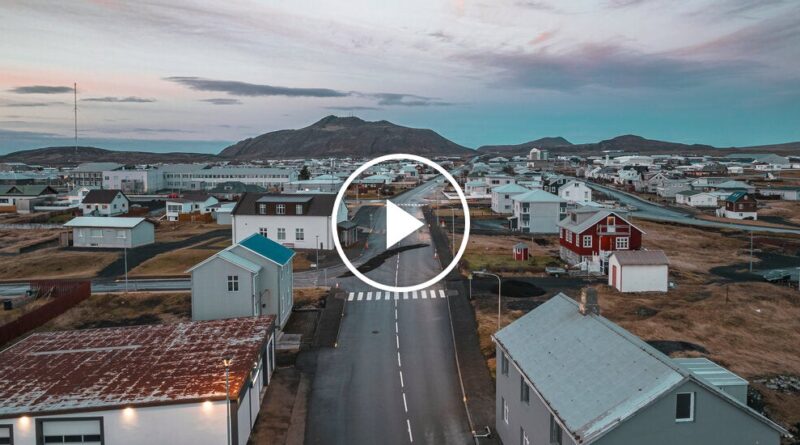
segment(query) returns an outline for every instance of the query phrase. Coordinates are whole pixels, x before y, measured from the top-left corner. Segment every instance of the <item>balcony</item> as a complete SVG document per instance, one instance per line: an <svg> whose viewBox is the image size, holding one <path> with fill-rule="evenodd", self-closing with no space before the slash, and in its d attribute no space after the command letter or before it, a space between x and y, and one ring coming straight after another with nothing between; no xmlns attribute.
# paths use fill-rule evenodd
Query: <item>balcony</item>
<svg viewBox="0 0 800 445"><path fill-rule="evenodd" d="M630 225L624 224L617 224L615 225L597 225L597 234L602 236L605 235L631 235L631 229Z"/></svg>

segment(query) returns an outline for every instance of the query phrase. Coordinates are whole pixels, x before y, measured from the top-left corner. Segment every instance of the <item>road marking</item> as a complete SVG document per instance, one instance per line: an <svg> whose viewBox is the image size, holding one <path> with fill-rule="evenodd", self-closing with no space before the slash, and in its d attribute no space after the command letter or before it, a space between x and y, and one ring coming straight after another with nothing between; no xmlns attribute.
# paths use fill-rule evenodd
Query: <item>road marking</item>
<svg viewBox="0 0 800 445"><path fill-rule="evenodd" d="M400 352L398 350L397 355L398 367L402 367L401 362Z"/></svg>
<svg viewBox="0 0 800 445"><path fill-rule="evenodd" d="M396 308L395 308L394 312L395 316L395 320L399 319L398 318L398 312Z"/></svg>
<svg viewBox="0 0 800 445"><path fill-rule="evenodd" d="M418 293L417 291L413 291L412 295L414 300L418 299Z"/></svg>
<svg viewBox="0 0 800 445"><path fill-rule="evenodd" d="M380 292L376 292L375 299L376 301L381 299L382 293L382 292L378 291Z"/></svg>
<svg viewBox="0 0 800 445"><path fill-rule="evenodd" d="M348 297L348 301L353 301L355 296L355 293L354 292L350 292Z"/></svg>
<svg viewBox="0 0 800 445"><path fill-rule="evenodd" d="M399 334L398 322L396 320L395 325L396 334Z"/></svg>
<svg viewBox="0 0 800 445"><path fill-rule="evenodd" d="M409 439L412 444L413 442L413 438L411 430L410 420L406 418L408 430L409 435Z"/></svg>
<svg viewBox="0 0 800 445"><path fill-rule="evenodd" d="M440 289L439 291L441 299L442 298L446 298L446 296L445 291Z"/></svg>
<svg viewBox="0 0 800 445"><path fill-rule="evenodd" d="M363 292L358 292L357 300L360 301L362 301L363 297Z"/></svg>
<svg viewBox="0 0 800 445"><path fill-rule="evenodd" d="M398 351L400 347L399 342L399 335L396 334L396 344ZM399 355L399 352L398 353Z"/></svg>
<svg viewBox="0 0 800 445"><path fill-rule="evenodd" d="M370 292L367 292L367 296L366 301L371 301L372 299L372 294L374 293Z"/></svg>
<svg viewBox="0 0 800 445"><path fill-rule="evenodd" d="M402 396L403 394L404 409L407 414L408 411L407 402L405 392L403 392Z"/></svg>
<svg viewBox="0 0 800 445"><path fill-rule="evenodd" d="M404 384L403 373L401 369L399 372L401 387L402 389L404 386Z"/></svg>
<svg viewBox="0 0 800 445"><path fill-rule="evenodd" d="M403 300L407 300L408 298L408 292L403 292Z"/></svg>
<svg viewBox="0 0 800 445"><path fill-rule="evenodd" d="M400 293L398 292L393 292L394 300L395 300L395 304L396 306L396 301L399 299L400 295Z"/></svg>
<svg viewBox="0 0 800 445"><path fill-rule="evenodd" d="M427 292L426 290L422 290L420 291L421 295L422 300L423 299L427 299Z"/></svg>

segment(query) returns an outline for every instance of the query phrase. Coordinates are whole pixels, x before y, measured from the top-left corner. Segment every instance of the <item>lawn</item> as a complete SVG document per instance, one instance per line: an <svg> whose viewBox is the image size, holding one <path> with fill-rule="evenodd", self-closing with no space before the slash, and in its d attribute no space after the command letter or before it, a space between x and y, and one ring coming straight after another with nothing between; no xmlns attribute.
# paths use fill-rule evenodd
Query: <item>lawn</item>
<svg viewBox="0 0 800 445"><path fill-rule="evenodd" d="M467 248L463 257L461 267L465 274L472 270L480 270L485 269L491 272L501 272L522 274L537 273L542 273L547 265L551 263L560 263L558 256L558 244L555 236L542 236L538 238L544 245L531 241L530 236L507 236L471 235ZM512 255L512 247L521 242L528 246L530 256L527 261L515 261ZM461 244L460 236L456 235L456 245Z"/></svg>
<svg viewBox="0 0 800 445"><path fill-rule="evenodd" d="M122 252L89 252L67 251L56 248L47 248L32 252L13 256L0 256L0 279L7 280L20 280L54 278L92 278L101 270L120 256Z"/></svg>
<svg viewBox="0 0 800 445"><path fill-rule="evenodd" d="M45 331L127 326L164 323L172 323L191 320L191 297L189 292L139 292L124 294L96 294L57 317L47 323L39 329Z"/></svg>

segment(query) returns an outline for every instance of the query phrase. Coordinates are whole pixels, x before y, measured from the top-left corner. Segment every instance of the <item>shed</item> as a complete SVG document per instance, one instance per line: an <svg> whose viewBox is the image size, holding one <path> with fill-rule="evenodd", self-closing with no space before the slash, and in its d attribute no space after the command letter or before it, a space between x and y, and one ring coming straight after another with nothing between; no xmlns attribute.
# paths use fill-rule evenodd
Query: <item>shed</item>
<svg viewBox="0 0 800 445"><path fill-rule="evenodd" d="M513 252L513 256L514 260L519 261L524 261L528 260L529 256L529 250L528 246L524 243L520 242L513 246L512 250Z"/></svg>
<svg viewBox="0 0 800 445"><path fill-rule="evenodd" d="M622 292L668 292L668 269L669 261L662 250L639 250L637 251L615 251L609 259L608 285L613 287Z"/></svg>
<svg viewBox="0 0 800 445"><path fill-rule="evenodd" d="M83 216L74 218L63 225L73 229L74 247L121 248L132 248L155 243L155 233L154 224L144 218Z"/></svg>

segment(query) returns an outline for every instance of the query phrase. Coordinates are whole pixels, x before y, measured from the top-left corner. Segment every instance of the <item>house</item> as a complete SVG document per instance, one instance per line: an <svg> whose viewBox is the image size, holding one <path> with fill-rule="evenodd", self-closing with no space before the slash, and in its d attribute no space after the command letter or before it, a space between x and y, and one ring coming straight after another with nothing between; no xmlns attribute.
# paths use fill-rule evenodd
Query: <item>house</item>
<svg viewBox="0 0 800 445"><path fill-rule="evenodd" d="M244 183L236 181L228 181L226 182L218 183L208 191L208 193L220 200L226 200L233 201L238 200L244 192L264 193L268 191L265 188L257 185Z"/></svg>
<svg viewBox="0 0 800 445"><path fill-rule="evenodd" d="M99 188L94 186L75 186L71 191L67 193L66 197L66 201L71 205L75 206L79 206L82 202L85 197L90 191Z"/></svg>
<svg viewBox="0 0 800 445"><path fill-rule="evenodd" d="M354 222L345 220L338 223L337 226L337 231L339 239L341 246L345 248L354 245L358 240L358 232L357 230L358 226Z"/></svg>
<svg viewBox="0 0 800 445"><path fill-rule="evenodd" d="M88 192L84 197L81 206L84 216L101 216L105 217L112 216L116 216L127 213L130 207L130 202L126 195L120 190L115 190L95 189Z"/></svg>
<svg viewBox="0 0 800 445"><path fill-rule="evenodd" d="M253 234L247 238L219 252L187 270L191 275L192 303L192 320L205 320L267 315L276 316L277 329L282 329L287 322L293 306L293 259L295 252L259 234Z"/></svg>
<svg viewBox="0 0 800 445"><path fill-rule="evenodd" d="M698 177L719 176L727 173L727 168L721 164L715 163L701 165L699 168L689 169L685 171L685 176Z"/></svg>
<svg viewBox="0 0 800 445"><path fill-rule="evenodd" d="M639 169L635 168L626 167L619 170L617 173L616 177L613 178L615 183L622 185L632 185L637 182L641 181L642 175Z"/></svg>
<svg viewBox="0 0 800 445"><path fill-rule="evenodd" d="M55 198L58 192L53 188L47 185L0 185L0 206L17 206L22 201L40 198Z"/></svg>
<svg viewBox="0 0 800 445"><path fill-rule="evenodd" d="M201 214L211 213L211 207L219 202L217 198L203 191L189 191L181 194L179 198L171 198L166 201L166 216L168 221L178 221L181 214L190 214L194 213Z"/></svg>
<svg viewBox="0 0 800 445"><path fill-rule="evenodd" d="M592 202L592 190L583 181L569 180L558 187L557 192L558 196L570 203L575 204L585 205Z"/></svg>
<svg viewBox="0 0 800 445"><path fill-rule="evenodd" d="M744 220L757 220L757 202L752 196L745 192L741 191L737 191L729 195L723 200L724 206L717 209L716 216L726 218Z"/></svg>
<svg viewBox="0 0 800 445"><path fill-rule="evenodd" d="M751 194L755 192L755 186L754 186L742 181L730 180L713 185L713 188L718 191L727 192L743 191Z"/></svg>
<svg viewBox="0 0 800 445"><path fill-rule="evenodd" d="M795 201L800 200L800 186L777 186L775 187L768 187L759 189L759 194L765 196L776 196L780 199L790 201Z"/></svg>
<svg viewBox="0 0 800 445"><path fill-rule="evenodd" d="M716 207L718 203L718 196L712 193L695 190L687 190L676 193L675 197L676 203L694 207Z"/></svg>
<svg viewBox="0 0 800 445"><path fill-rule="evenodd" d="M347 220L347 208L341 204L333 220L335 195L329 194L291 194L245 193L232 212L233 243L238 243L255 233L259 233L291 248L331 250L335 248L332 236L332 226Z"/></svg>
<svg viewBox="0 0 800 445"><path fill-rule="evenodd" d="M479 179L475 179L466 182L464 190L466 197L478 198L489 197L489 192L490 186L484 181Z"/></svg>
<svg viewBox="0 0 800 445"><path fill-rule="evenodd" d="M491 189L491 208L493 212L503 214L509 214L513 213L513 203L511 199L512 196L529 191L529 189L517 184L508 184L496 187Z"/></svg>
<svg viewBox="0 0 800 445"><path fill-rule="evenodd" d="M668 273L669 261L662 250L639 250L637 251L615 251L609 258L609 275L608 284L621 292L668 292Z"/></svg>
<svg viewBox="0 0 800 445"><path fill-rule="evenodd" d="M138 194L153 193L164 188L164 172L159 169L120 169L103 172L103 181L102 185L104 189L117 189L129 194Z"/></svg>
<svg viewBox="0 0 800 445"><path fill-rule="evenodd" d="M245 445L260 409L265 391L275 367L274 317L250 317L234 319L34 333L0 352L0 444L27 445L62 443L132 445L144 444L217 445L227 443L229 419L233 445Z"/></svg>
<svg viewBox="0 0 800 445"><path fill-rule="evenodd" d="M679 192L692 189L689 183L687 180L681 180L677 179L675 180L671 180L665 181L660 185L656 186L655 193L659 196L665 198L674 198Z"/></svg>
<svg viewBox="0 0 800 445"><path fill-rule="evenodd" d="M500 186L509 184L513 184L516 182L515 178L503 173L496 174L486 174L483 178L489 189Z"/></svg>
<svg viewBox="0 0 800 445"><path fill-rule="evenodd" d="M144 218L116 217L104 217L85 216L74 218L63 225L73 230L73 242L75 247L122 248L132 248L155 243L155 237L154 224Z"/></svg>
<svg viewBox="0 0 800 445"><path fill-rule="evenodd" d="M336 176L330 175L320 175L320 176L306 180L299 180L287 182L283 188L284 193L297 193L310 192L333 193L337 193L343 184L342 180Z"/></svg>
<svg viewBox="0 0 800 445"><path fill-rule="evenodd" d="M75 186L86 186L99 188L103 186L103 178L104 172L108 172L118 170L125 167L121 164L110 162L91 162L79 164L76 168L69 172L68 177L69 181Z"/></svg>
<svg viewBox="0 0 800 445"><path fill-rule="evenodd" d="M208 207L208 210L212 213L213 217L217 224L222 225L232 225L232 212L235 207L236 202L219 202L215 204Z"/></svg>
<svg viewBox="0 0 800 445"><path fill-rule="evenodd" d="M721 445L740 444L779 445L784 429L747 406L741 388L747 381L708 360L672 359L616 324L603 317L593 288L582 291L580 304L562 292L493 335L498 361L496 384L496 431L504 444L597 445Z"/></svg>
<svg viewBox="0 0 800 445"><path fill-rule="evenodd" d="M566 211L566 201L559 197L545 191L536 189L512 196L513 208L513 216L509 218L511 230L531 233L558 233L558 223Z"/></svg>
<svg viewBox="0 0 800 445"><path fill-rule="evenodd" d="M386 175L380 174L376 174L354 181L367 187L379 187L393 182L393 177Z"/></svg>
<svg viewBox="0 0 800 445"><path fill-rule="evenodd" d="M580 265L583 270L605 273L608 259L613 251L634 250L641 249L643 231L632 224L622 216L622 212L599 208L584 207L579 209L571 210L567 216L557 225L560 229L559 243L560 258L572 266Z"/></svg>

